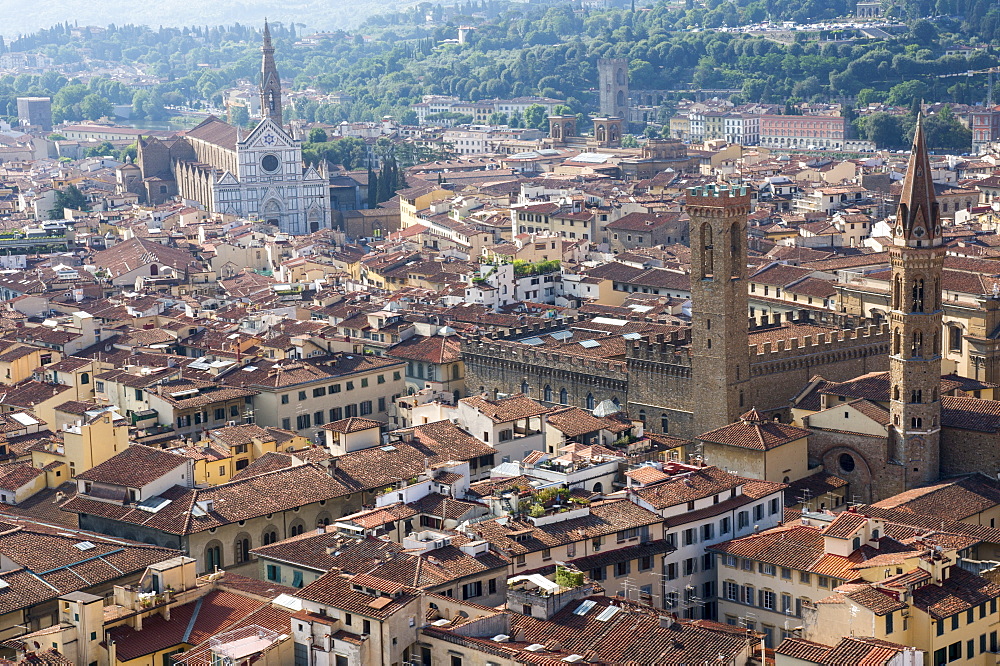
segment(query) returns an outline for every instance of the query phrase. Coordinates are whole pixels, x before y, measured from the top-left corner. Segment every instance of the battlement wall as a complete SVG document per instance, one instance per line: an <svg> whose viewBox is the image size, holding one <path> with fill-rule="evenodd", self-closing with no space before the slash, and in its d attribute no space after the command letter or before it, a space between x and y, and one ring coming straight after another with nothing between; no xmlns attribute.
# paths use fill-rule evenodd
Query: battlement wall
<svg viewBox="0 0 1000 666"><path fill-rule="evenodd" d="M504 340L487 338L476 340L462 340L461 347L463 355L475 355L481 358L555 368L559 368L575 372L607 373L625 371L625 361L599 359L546 350L545 348L534 348L514 340Z"/></svg>
<svg viewBox="0 0 1000 666"><path fill-rule="evenodd" d="M884 322L880 324L844 330L833 330L828 333L768 341L757 345L750 345L750 364L764 364L774 361L795 359L810 355L841 351L873 346L888 345L890 339L889 324Z"/></svg>

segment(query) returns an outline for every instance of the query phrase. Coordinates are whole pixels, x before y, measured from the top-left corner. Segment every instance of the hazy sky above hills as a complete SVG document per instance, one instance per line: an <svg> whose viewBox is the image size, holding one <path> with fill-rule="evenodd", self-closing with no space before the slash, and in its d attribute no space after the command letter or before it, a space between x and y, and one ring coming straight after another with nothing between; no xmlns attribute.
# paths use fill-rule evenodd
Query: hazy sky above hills
<svg viewBox="0 0 1000 666"><path fill-rule="evenodd" d="M218 25L235 23L250 24L262 23L265 17L277 21L303 23L309 29L353 28L369 15L410 5L412 1L381 2L377 0L255 0L170 0L166 2L137 2L133 0L35 0L28 4L21 5L21 12L6 12L0 27L0 33L8 42L19 34L32 32L66 21L82 25L141 24L152 26Z"/></svg>

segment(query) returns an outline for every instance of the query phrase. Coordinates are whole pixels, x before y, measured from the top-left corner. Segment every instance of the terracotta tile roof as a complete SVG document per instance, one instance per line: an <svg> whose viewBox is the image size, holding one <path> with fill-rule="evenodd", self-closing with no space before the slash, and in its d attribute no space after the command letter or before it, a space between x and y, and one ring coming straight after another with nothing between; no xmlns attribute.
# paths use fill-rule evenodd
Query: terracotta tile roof
<svg viewBox="0 0 1000 666"><path fill-rule="evenodd" d="M228 426L213 429L207 432L208 437L229 447L241 444L250 444L255 441L264 442L274 441L273 434L264 428L254 424L246 424L242 425Z"/></svg>
<svg viewBox="0 0 1000 666"><path fill-rule="evenodd" d="M4 517L0 525L0 554L12 563L11 568L0 574L0 580L7 584L0 596L0 613L7 613L55 600L60 595L107 585L133 573L140 573L148 566L178 555L178 551L137 543L119 538L39 523L23 518ZM75 545L87 541L95 547L82 550Z"/></svg>
<svg viewBox="0 0 1000 666"><path fill-rule="evenodd" d="M792 506L799 503L801 499L806 493L810 499L818 497L848 485L846 480L824 471L816 473L789 483L785 496L785 506Z"/></svg>
<svg viewBox="0 0 1000 666"><path fill-rule="evenodd" d="M785 264L772 263L749 276L748 281L753 282L784 287L789 284L797 282L811 275L815 271L808 269Z"/></svg>
<svg viewBox="0 0 1000 666"><path fill-rule="evenodd" d="M222 375L218 381L229 385L254 387L279 388L332 380L350 375L370 372L395 366L403 367L404 361L384 357L356 354L338 354L331 357L316 357L306 360L302 359L273 361L264 359L254 362L253 366L247 366Z"/></svg>
<svg viewBox="0 0 1000 666"><path fill-rule="evenodd" d="M831 647L823 644L810 641L794 636L789 636L783 640L781 644L776 648L775 653L792 658L819 664L824 662L823 660L832 649Z"/></svg>
<svg viewBox="0 0 1000 666"><path fill-rule="evenodd" d="M942 395L941 402L941 422L943 427L992 433L1000 431L1000 401Z"/></svg>
<svg viewBox="0 0 1000 666"><path fill-rule="evenodd" d="M868 517L862 514L851 511L846 511L839 514L826 528L823 532L824 536L842 539L852 539L869 521Z"/></svg>
<svg viewBox="0 0 1000 666"><path fill-rule="evenodd" d="M846 580L844 573L852 563L847 558L838 556L828 556L825 551L821 530L813 526L791 525L776 528L738 539L711 546L709 550L751 559L801 571L813 571L814 567L822 562L826 575ZM823 562L828 557L838 557L841 569L839 576L831 561Z"/></svg>
<svg viewBox="0 0 1000 666"><path fill-rule="evenodd" d="M27 380L13 387L0 387L0 404L10 407L25 409L31 409L36 405L46 401L53 397L72 389L69 385L43 383L33 380Z"/></svg>
<svg viewBox="0 0 1000 666"><path fill-rule="evenodd" d="M986 602L1000 597L1000 585L974 575L957 566L950 566L949 577L938 584L923 585L913 590L913 605L922 610L935 619L942 619L973 608Z"/></svg>
<svg viewBox="0 0 1000 666"><path fill-rule="evenodd" d="M669 475L654 467L650 466L643 466L625 473L625 476L641 484L649 484L669 479Z"/></svg>
<svg viewBox="0 0 1000 666"><path fill-rule="evenodd" d="M842 637L840 644L834 647L821 663L830 666L886 666L907 647L872 637L854 636Z"/></svg>
<svg viewBox="0 0 1000 666"><path fill-rule="evenodd" d="M111 248L97 252L92 256L93 263L107 271L113 278L154 262L177 270L184 275L191 264L197 263L194 257L188 250L171 247L155 241L138 238L134 238L116 244Z"/></svg>
<svg viewBox="0 0 1000 666"><path fill-rule="evenodd" d="M379 619L388 617L418 601L415 591L404 591L395 597L376 597L353 589L352 582L353 577L338 570L333 570L298 591L297 597L363 616ZM388 603L382 601L388 598Z"/></svg>
<svg viewBox="0 0 1000 666"><path fill-rule="evenodd" d="M700 440L746 449L765 451L773 449L808 436L810 431L764 418L756 410L752 409L740 417L739 421L698 436Z"/></svg>
<svg viewBox="0 0 1000 666"><path fill-rule="evenodd" d="M437 493L431 493L416 501L408 503L408 506L418 513L440 518L459 520L471 512L486 514L488 510L487 506L480 503L458 499Z"/></svg>
<svg viewBox="0 0 1000 666"><path fill-rule="evenodd" d="M450 363L461 359L460 339L456 335L446 336L422 336L416 335L387 349L386 354L399 359L419 361L435 364Z"/></svg>
<svg viewBox="0 0 1000 666"><path fill-rule="evenodd" d="M676 475L661 483L634 490L635 494L658 511L676 505L730 491L744 484L746 480L715 467L705 467L689 473Z"/></svg>
<svg viewBox="0 0 1000 666"><path fill-rule="evenodd" d="M63 505L64 510L94 515L115 521L142 525L148 528L172 534L191 534L239 521L288 510L320 501L348 495L359 490L338 478L333 478L314 463L307 463L204 488L186 488L175 486L161 494L169 503L156 513L147 512L130 505L122 505L78 495ZM203 506L208 508L196 510L199 503Z"/></svg>
<svg viewBox="0 0 1000 666"><path fill-rule="evenodd" d="M473 396L461 399L461 403L468 405L489 418L496 423L503 423L541 415L547 413L550 409L526 395L520 393L501 399L490 399L484 396Z"/></svg>
<svg viewBox="0 0 1000 666"><path fill-rule="evenodd" d="M907 608L907 605L868 583L842 585L834 590L838 593L842 594L853 602L867 609L880 616Z"/></svg>
<svg viewBox="0 0 1000 666"><path fill-rule="evenodd" d="M949 520L960 521L997 506L1000 502L1000 481L981 473L977 473L935 485L906 491L871 505L878 508L894 509L932 516L938 516Z"/></svg>
<svg viewBox="0 0 1000 666"><path fill-rule="evenodd" d="M518 555L616 533L626 529L661 523L662 517L627 500L610 500L591 504L589 515L537 526L530 522L512 519L495 519L473 524L469 529L487 542L509 555Z"/></svg>
<svg viewBox="0 0 1000 666"><path fill-rule="evenodd" d="M0 489L14 492L32 481L41 475L45 473L43 470L35 468L29 463L16 463L9 465L0 466Z"/></svg>
<svg viewBox="0 0 1000 666"><path fill-rule="evenodd" d="M381 428L383 424L381 422L359 417L350 417L325 424L322 429L329 430L340 433L351 433L358 432L374 428Z"/></svg>
<svg viewBox="0 0 1000 666"><path fill-rule="evenodd" d="M384 507L363 510L343 517L339 522L348 522L356 524L366 529L374 529L397 521L416 516L418 512L408 505L400 502Z"/></svg>
<svg viewBox="0 0 1000 666"><path fill-rule="evenodd" d="M155 448L139 444L133 444L108 460L77 475L76 479L106 484L135 488L140 488L160 478L188 462L186 457Z"/></svg>
<svg viewBox="0 0 1000 666"><path fill-rule="evenodd" d="M224 591L213 590L200 599L171 609L171 620L167 620L160 613L145 618L140 632L128 625L120 625L107 630L107 640L115 642L117 653L122 661L129 661L183 644L196 645L217 634L225 631L236 622L263 606L265 602Z"/></svg>
<svg viewBox="0 0 1000 666"><path fill-rule="evenodd" d="M483 649L489 654L499 654L513 662L554 666L572 654L584 656L590 661L613 664L697 664L720 661L734 661L746 650L747 632L708 621L681 621L661 625L660 613L619 598L593 596L568 604L548 621L516 613L509 613L512 633L523 640L497 643L488 638L474 638L456 635L449 628L425 627L422 631L428 635ZM604 621L596 619L612 605L624 608L624 612L616 612ZM595 602L590 611L582 615L573 613L581 604L589 601ZM546 647L536 652L524 651L532 643Z"/></svg>
<svg viewBox="0 0 1000 666"><path fill-rule="evenodd" d="M576 407L569 407L550 411L546 417L546 422L561 432L567 437L577 437L581 435L598 431L606 427L605 420L594 416L586 410Z"/></svg>

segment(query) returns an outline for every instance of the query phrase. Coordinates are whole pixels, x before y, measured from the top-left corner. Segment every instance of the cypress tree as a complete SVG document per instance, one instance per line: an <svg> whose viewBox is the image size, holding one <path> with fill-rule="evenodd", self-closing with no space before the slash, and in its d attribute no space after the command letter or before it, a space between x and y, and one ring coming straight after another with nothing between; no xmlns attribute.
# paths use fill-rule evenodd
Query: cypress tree
<svg viewBox="0 0 1000 666"><path fill-rule="evenodd" d="M377 198L377 202L380 203L388 200L392 196L388 188L389 182L389 175L386 168L384 166L378 179Z"/></svg>
<svg viewBox="0 0 1000 666"><path fill-rule="evenodd" d="M368 209L372 209L376 208L378 201L378 179L369 161L368 170L368 187L367 191L368 195Z"/></svg>

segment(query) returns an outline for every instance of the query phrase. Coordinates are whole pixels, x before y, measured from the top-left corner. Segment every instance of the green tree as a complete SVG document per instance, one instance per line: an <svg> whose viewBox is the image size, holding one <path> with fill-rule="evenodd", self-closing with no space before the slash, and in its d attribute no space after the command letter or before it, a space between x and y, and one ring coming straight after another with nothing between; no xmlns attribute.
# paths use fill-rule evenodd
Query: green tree
<svg viewBox="0 0 1000 666"><path fill-rule="evenodd" d="M314 128L309 131L308 138L308 143L324 143L328 141L327 132L322 128Z"/></svg>
<svg viewBox="0 0 1000 666"><path fill-rule="evenodd" d="M923 82L916 80L909 80L894 86L890 89L886 101L889 105L909 107L915 100L918 102L926 97L929 89Z"/></svg>
<svg viewBox="0 0 1000 666"><path fill-rule="evenodd" d="M231 124L240 127L247 127L250 121L248 109L244 106L240 105L234 105L229 107L229 119Z"/></svg>
<svg viewBox="0 0 1000 666"><path fill-rule="evenodd" d="M118 160L124 162L130 159L134 162L137 157L137 143L133 143L118 152L117 156Z"/></svg>
<svg viewBox="0 0 1000 666"><path fill-rule="evenodd" d="M52 207L48 212L49 218L58 220L65 219L65 209L78 210L86 211L90 210L87 198L74 184L55 192L55 199Z"/></svg>
<svg viewBox="0 0 1000 666"><path fill-rule="evenodd" d="M367 208L372 209L376 208L378 201L378 179L376 174L369 163L368 167L367 192Z"/></svg>
<svg viewBox="0 0 1000 666"><path fill-rule="evenodd" d="M104 141L96 146L87 149L83 152L85 157L94 157L117 156L118 152L112 144L108 141Z"/></svg>
<svg viewBox="0 0 1000 666"><path fill-rule="evenodd" d="M524 112L524 122L526 127L542 130L546 129L548 125L547 114L545 108L538 104L531 104Z"/></svg>
<svg viewBox="0 0 1000 666"><path fill-rule="evenodd" d="M635 136L631 134L627 134L622 137L621 142L621 147L626 148L638 148L639 146L638 142Z"/></svg>
<svg viewBox="0 0 1000 666"><path fill-rule="evenodd" d="M113 113L113 108L106 98L96 94L92 93L85 96L80 103L80 112L84 119L95 120L106 117L110 117Z"/></svg>

